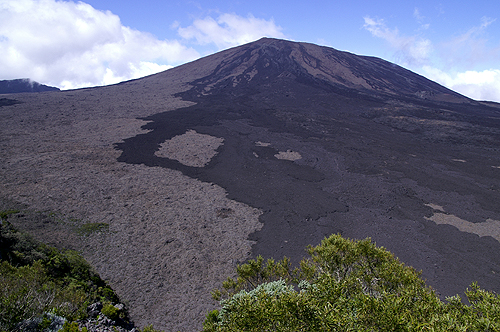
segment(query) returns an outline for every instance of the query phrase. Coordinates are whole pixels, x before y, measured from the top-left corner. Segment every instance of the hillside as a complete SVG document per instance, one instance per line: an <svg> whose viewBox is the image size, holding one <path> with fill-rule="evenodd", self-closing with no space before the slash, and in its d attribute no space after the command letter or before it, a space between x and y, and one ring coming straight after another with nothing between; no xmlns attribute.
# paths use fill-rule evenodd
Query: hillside
<svg viewBox="0 0 500 332"><path fill-rule="evenodd" d="M18 203L34 211L53 211L76 224L106 223L109 230L84 237L74 236L63 224L38 222L15 224L43 240L59 246L78 249L122 299L130 301L131 318L141 329L147 323L164 330L195 330L200 328L205 313L215 307L209 292L234 272L235 265L258 255L279 258L286 254L296 263L306 254L304 248L336 232L353 239L371 238L377 245L386 247L402 261L422 271L422 277L442 297L461 293L475 280L485 289L500 292L498 277L500 270L500 151L500 110L495 104L473 101L421 76L383 60L353 54L311 44L264 38L151 76L106 87L35 94L6 94L0 108L0 196L4 209Z"/></svg>
<svg viewBox="0 0 500 332"><path fill-rule="evenodd" d="M59 88L49 86L33 81L29 79L16 79L12 80L0 80L0 94L32 92L59 91Z"/></svg>

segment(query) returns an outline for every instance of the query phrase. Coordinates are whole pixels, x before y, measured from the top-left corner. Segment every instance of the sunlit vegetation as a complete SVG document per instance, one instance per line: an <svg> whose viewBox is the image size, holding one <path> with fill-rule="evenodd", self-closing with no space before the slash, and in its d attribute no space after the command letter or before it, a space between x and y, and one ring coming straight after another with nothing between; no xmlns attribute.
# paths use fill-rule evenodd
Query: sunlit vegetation
<svg viewBox="0 0 500 332"><path fill-rule="evenodd" d="M118 298L114 292L77 252L69 250L62 251L50 246L38 242L27 234L18 231L5 219L18 211L4 211L1 213L0 240L0 331L8 331L15 330L19 323L39 319L42 325L50 317L62 317L69 322L86 317L88 304L98 301L105 303L118 302Z"/></svg>
<svg viewBox="0 0 500 332"><path fill-rule="evenodd" d="M101 223L85 223L79 226L76 230L77 234L84 236L89 235L95 233L108 231L109 229L109 224L100 222Z"/></svg>
<svg viewBox="0 0 500 332"><path fill-rule="evenodd" d="M372 243L369 239L357 241L345 239L338 235L332 235L317 246L307 248L311 258L302 260L299 267L293 268L287 258L277 262L272 259L265 261L260 257L237 267L237 278L228 278L219 290L215 290L212 295L220 304L220 309L208 313L203 327L205 331L500 331L500 300L499 295L483 290L475 282L464 292L470 304L465 304L458 295L443 301L425 283L414 269L401 263L388 251Z"/></svg>

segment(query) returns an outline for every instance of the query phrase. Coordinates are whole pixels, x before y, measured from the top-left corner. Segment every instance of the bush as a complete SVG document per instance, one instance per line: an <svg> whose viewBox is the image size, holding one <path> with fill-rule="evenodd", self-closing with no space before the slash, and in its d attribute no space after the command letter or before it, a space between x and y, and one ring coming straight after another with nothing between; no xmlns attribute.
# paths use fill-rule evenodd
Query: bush
<svg viewBox="0 0 500 332"><path fill-rule="evenodd" d="M162 331L154 329L153 325L149 325L145 327L142 331L143 332L162 332Z"/></svg>
<svg viewBox="0 0 500 332"><path fill-rule="evenodd" d="M94 233L100 232L104 232L108 230L109 230L109 224L105 223L85 223L77 228L76 233L82 236L87 236Z"/></svg>
<svg viewBox="0 0 500 332"><path fill-rule="evenodd" d="M17 325L16 328L17 331L30 332L37 332L41 331L46 332L56 332L61 330L66 323L65 319L59 316L50 313L46 313L41 317L37 317L32 319L26 320Z"/></svg>
<svg viewBox="0 0 500 332"><path fill-rule="evenodd" d="M101 311L101 313L105 315L107 317L112 320L116 320L120 318L119 312L118 308L117 308L111 304L107 304L105 305L104 305Z"/></svg>
<svg viewBox="0 0 500 332"><path fill-rule="evenodd" d="M475 283L466 293L470 306L462 303L459 295L442 302L424 282L416 271L400 262L388 251L372 243L369 239L358 241L347 240L338 235L332 235L322 241L319 246L307 248L311 257L302 261L299 268L292 269L288 259L277 262L271 259L265 263L261 257L237 267L237 278L224 281L222 290L215 290L211 295L220 302L221 309L209 312L203 325L204 331L421 331L500 331L500 300L497 294L480 289Z"/></svg>
<svg viewBox="0 0 500 332"><path fill-rule="evenodd" d="M87 328L85 327L84 327L81 329L79 328L78 323L74 322L65 322L61 330L57 331L60 332L87 332Z"/></svg>
<svg viewBox="0 0 500 332"><path fill-rule="evenodd" d="M20 210L16 210L12 209L10 210L6 210L0 211L0 220L5 219L9 216L13 214L16 214L20 212Z"/></svg>
<svg viewBox="0 0 500 332"><path fill-rule="evenodd" d="M0 265L0 330L10 330L17 324L23 321L43 317L45 313L52 312L69 320L83 318L86 314L86 307L90 296L80 289L74 289L52 279L47 273L40 261L35 262L32 266L14 267L4 260Z"/></svg>
<svg viewBox="0 0 500 332"><path fill-rule="evenodd" d="M75 250L60 251L55 248L39 243L27 234L17 231L6 221L2 221L0 228L0 251L1 255L0 266L0 331L15 329L16 324L41 319L48 313L62 317L70 321L86 317L88 304L99 301L118 302L118 297L81 256ZM127 318L127 312L120 312L123 319Z"/></svg>

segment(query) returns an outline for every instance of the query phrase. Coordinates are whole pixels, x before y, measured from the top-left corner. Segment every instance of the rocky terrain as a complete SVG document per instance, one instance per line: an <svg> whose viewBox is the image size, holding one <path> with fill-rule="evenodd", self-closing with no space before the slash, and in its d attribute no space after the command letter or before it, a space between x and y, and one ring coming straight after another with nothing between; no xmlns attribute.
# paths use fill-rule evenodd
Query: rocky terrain
<svg viewBox="0 0 500 332"><path fill-rule="evenodd" d="M0 94L12 93L33 92L58 91L60 89L55 87L45 85L28 79L15 79L13 80L0 80Z"/></svg>
<svg viewBox="0 0 500 332"><path fill-rule="evenodd" d="M37 211L55 214L57 223L35 218L20 219L16 226L30 231L40 239L56 246L78 248L129 305L131 317L139 328L152 323L157 329L194 331L200 328L206 312L216 306L209 292L234 272L235 265L257 255L279 258L286 254L296 263L305 253L304 248L335 232L351 238L371 237L377 244L386 247L404 262L422 271L422 276L442 297L462 293L473 280L485 288L500 293L500 149L500 104L471 100L409 71L381 59L360 56L310 44L266 39L227 50L155 75L111 86L58 92L7 94L0 96L0 194L2 208L20 207L36 217ZM74 233L75 227L91 223L107 223L110 229L85 235Z"/></svg>

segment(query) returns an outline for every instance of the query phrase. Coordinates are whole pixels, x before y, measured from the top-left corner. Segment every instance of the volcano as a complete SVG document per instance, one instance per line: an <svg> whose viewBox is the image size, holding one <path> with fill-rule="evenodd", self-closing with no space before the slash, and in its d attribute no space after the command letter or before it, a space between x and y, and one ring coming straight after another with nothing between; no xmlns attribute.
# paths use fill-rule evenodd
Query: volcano
<svg viewBox="0 0 500 332"><path fill-rule="evenodd" d="M68 223L19 222L19 226L34 232L43 240L82 251L99 272L130 305L132 317L140 327L148 323L165 330L199 330L205 313L216 305L210 298L210 290L234 273L235 265L257 256L280 258L287 255L295 264L306 255L305 248L334 233L355 239L370 238L422 273L422 278L443 297L462 293L475 280L483 288L500 293L500 104L473 100L392 63L374 57L360 56L317 45L265 38L151 76L111 86L49 93L5 95L6 102L0 109L2 125L1 143L2 204L22 204L27 209L55 212L75 223L108 222L110 231L82 237L76 236Z"/></svg>

